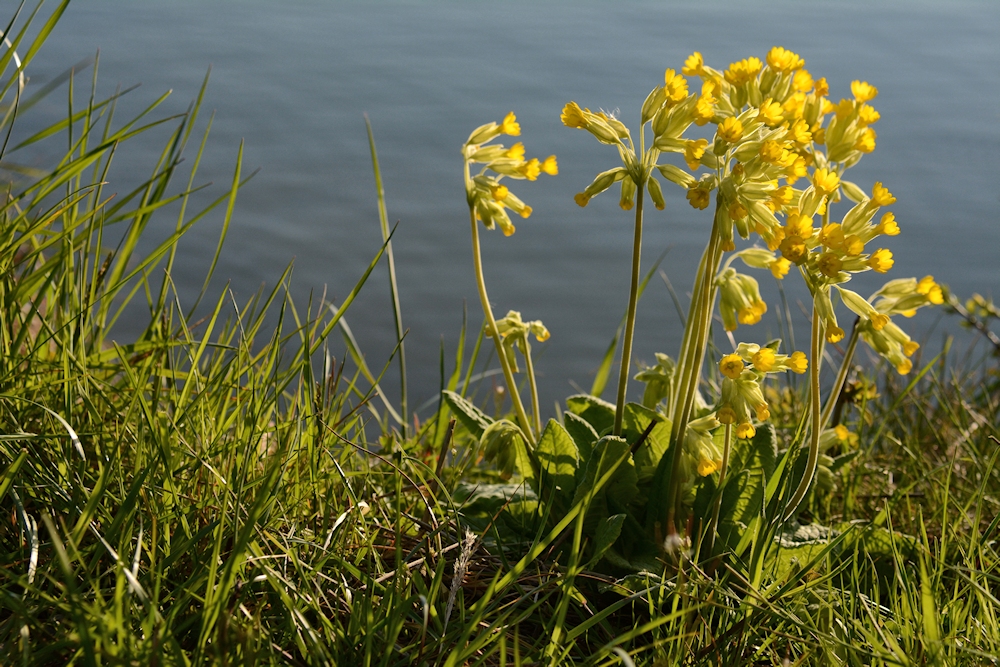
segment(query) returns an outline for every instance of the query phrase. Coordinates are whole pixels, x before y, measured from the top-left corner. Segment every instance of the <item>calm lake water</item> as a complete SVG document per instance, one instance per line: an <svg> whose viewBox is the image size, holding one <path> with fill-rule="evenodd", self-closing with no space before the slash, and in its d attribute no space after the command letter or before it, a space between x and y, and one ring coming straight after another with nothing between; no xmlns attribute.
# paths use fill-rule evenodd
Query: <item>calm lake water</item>
<svg viewBox="0 0 1000 667"><path fill-rule="evenodd" d="M665 2L385 2L186 0L135 2L76 0L29 71L38 84L100 49L100 91L142 83L124 102L117 118L147 105L167 89L175 90L161 113L181 112L194 97L209 66L212 72L205 105L217 113L201 174L217 197L229 183L240 139L245 140L244 171L261 170L241 193L218 274L243 302L263 283L271 287L294 259L293 294L300 301L325 289L338 301L348 293L380 245L374 182L362 114L371 118L381 162L391 222L400 221L394 240L414 406L436 395L439 354L442 340L450 373L464 305L474 328L481 321L472 268L459 148L473 127L516 111L529 155L559 155L560 175L512 188L536 210L509 239L496 232L483 235L488 286L498 315L517 308L528 319L542 319L553 334L536 361L545 405L587 386L626 307L632 221L609 192L581 210L571 196L618 159L613 150L559 124L559 111L567 101L615 111L631 126L648 91L696 49L716 68L780 44L801 54L815 77L827 76L833 97L848 96L853 78L878 85L878 149L849 173L864 188L882 180L899 199L893 209L904 233L887 241L897 260L890 277L932 274L964 297L975 291L1000 297L1000 39L1000 2L700 2L681 9ZM669 190L667 211L648 215L644 248L645 265L669 249L662 267L683 299L707 236L710 215L691 209L676 188ZM347 317L372 366L380 369L395 344L387 278L378 270ZM656 279L641 302L634 357L649 361L658 350L675 355L681 329L666 287ZM221 218L216 216L191 233L175 277L183 297L196 295L215 249ZM125 192L138 175L152 172L166 134L118 154L110 191ZM955 322L930 315L910 323L932 351ZM775 300L763 324L736 333L761 342L778 331ZM882 284L877 276L863 275L851 285L866 295ZM794 314L804 294L796 277L786 288ZM65 102L54 97L38 118L65 113ZM173 228L175 218L167 214L154 221L154 236ZM759 278L772 297L776 294L767 275ZM808 337L802 320L799 348Z"/></svg>

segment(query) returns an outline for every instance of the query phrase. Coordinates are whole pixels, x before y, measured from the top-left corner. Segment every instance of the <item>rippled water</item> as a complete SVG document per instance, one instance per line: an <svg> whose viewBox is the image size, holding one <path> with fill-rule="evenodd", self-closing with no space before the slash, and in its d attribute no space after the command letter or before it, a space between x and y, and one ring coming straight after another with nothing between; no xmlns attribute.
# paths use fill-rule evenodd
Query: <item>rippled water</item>
<svg viewBox="0 0 1000 667"><path fill-rule="evenodd" d="M883 180L899 199L893 209L904 233L888 241L898 260L890 278L931 273L963 295L978 291L1000 296L998 209L1000 201L1000 2L703 2L681 9L662 2L308 2L158 0L141 3L76 0L30 72L39 83L100 48L100 90L143 83L129 95L117 117L146 105L169 87L176 91L162 109L182 112L212 65L206 105L217 113L202 173L219 194L231 178L239 141L245 139L244 170L262 170L241 193L219 272L243 301L263 282L271 286L294 258L293 294L300 300L325 288L337 300L346 295L380 245L374 185L362 114L371 118L381 160L391 221L400 221L395 243L414 404L433 396L437 388L439 347L443 339L450 370L465 301L474 327L481 321L472 272L459 147L473 127L516 110L530 155L558 154L561 175L514 188L536 211L511 238L485 233L484 252L491 297L500 315L512 308L546 323L553 335L536 362L546 405L589 382L626 306L632 221L609 193L580 210L571 199L598 172L614 166L617 154L585 133L561 127L558 116L565 101L616 111L630 124L647 92L695 49L718 68L778 44L800 53L815 76L827 76L833 96L847 96L852 78L878 85L878 149L850 173L861 184ZM710 215L693 211L674 189L665 212L648 215L644 251L646 265L667 249L663 268L683 299L707 235ZM395 344L387 281L378 271L349 313L349 320L372 366L380 368ZM635 357L652 361L655 351L675 352L681 329L667 289L656 279L641 303ZM196 229L184 248L176 280L184 295L196 294L215 248L219 217ZM118 154L112 180L118 191L153 168L163 144L149 142ZM778 333L773 307L754 339ZM851 285L866 294L881 284L875 276L864 276ZM797 317L802 290L789 285L790 308ZM64 114L65 104L54 99L38 116ZM925 316L913 324L926 336L936 318ZM164 215L153 223L163 235L175 222ZM940 324L927 344L939 346Z"/></svg>

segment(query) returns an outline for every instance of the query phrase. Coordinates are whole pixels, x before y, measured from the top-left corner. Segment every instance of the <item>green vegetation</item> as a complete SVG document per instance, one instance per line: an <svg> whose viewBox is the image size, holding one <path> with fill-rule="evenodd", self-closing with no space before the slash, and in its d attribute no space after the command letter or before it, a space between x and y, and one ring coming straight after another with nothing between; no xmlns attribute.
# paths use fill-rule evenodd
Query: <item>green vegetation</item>
<svg viewBox="0 0 1000 667"><path fill-rule="evenodd" d="M373 269L394 272L390 228L382 215L383 243L343 304L294 302L288 294L289 272L245 303L209 291L217 250L196 303L181 303L170 278L179 239L212 212L224 220L221 247L244 176L239 153L230 183L204 210L189 210L209 132L198 127L201 95L181 117L155 118L159 98L136 118L115 117L117 97L97 97L97 63L83 86L79 70L36 92L21 75L68 3L47 14L25 8L4 30L10 42L0 48L0 165L7 188L0 220L0 347L0 664L605 665L996 665L1000 654L1000 368L990 327L1000 310L979 296L965 303L921 280L900 287L911 300L886 306L894 313L938 301L989 340L990 350L964 355L877 346L882 314L842 297L860 321L841 347L829 334L836 321L814 317L807 386L763 374L776 367L802 371L801 359L760 344L726 356L709 344L716 292L742 325L761 317L758 300L731 306L754 290L721 259L734 229L716 225L692 308L680 366L664 355L636 377L647 385L642 404L626 403L623 371L615 404L600 400L616 348L612 345L590 394L569 397L565 411L546 423L539 416L528 336L548 337L544 326L513 311L498 321L489 309L483 268L474 257L486 322L463 335L441 373L442 399L435 412L413 421L404 378L396 401L364 363L344 317ZM523 149L484 145L516 127L513 117L477 128L466 147L466 167L478 160L494 171L465 176L476 249L479 221L514 232L504 209L531 213L498 179L555 174L555 160L525 161ZM661 203L652 170L689 187L696 207L732 173L720 164L740 151L733 123L718 119L729 145L660 144L684 154L690 170L714 159L715 182L643 158L642 142L602 186L623 181L623 202L635 202L638 248L644 191ZM839 290L832 254L852 255L849 242L806 227L799 219L773 229L800 240L769 256L741 251L744 263L780 273L799 263L814 295ZM111 198L107 179L114 154L154 127L169 135L150 177L133 190ZM68 118L15 144L10 129L35 103L58 89L68 91ZM509 410L477 384L492 339L511 391ZM644 106L644 125L688 100L672 70ZM819 205L838 191L839 173L832 159L806 192L764 193ZM610 120L567 105L569 123L612 143L625 137ZM59 161L41 173L18 165L19 152L39 143L65 146ZM138 252L151 219L176 219L175 232L148 252ZM726 393L727 381L753 383L766 406L753 412ZM887 358L874 368L856 367L853 351L861 338ZM818 366L823 354L842 369L820 404ZM123 344L109 332L139 312L147 327ZM624 335L645 284L635 261ZM530 411L519 401L518 356L523 359ZM751 62L732 69L752 87ZM397 304L398 360L406 378ZM706 113L701 94L685 113ZM792 67L796 57L782 50L778 65ZM863 127L854 155L868 151ZM886 268L877 250L869 268Z"/></svg>

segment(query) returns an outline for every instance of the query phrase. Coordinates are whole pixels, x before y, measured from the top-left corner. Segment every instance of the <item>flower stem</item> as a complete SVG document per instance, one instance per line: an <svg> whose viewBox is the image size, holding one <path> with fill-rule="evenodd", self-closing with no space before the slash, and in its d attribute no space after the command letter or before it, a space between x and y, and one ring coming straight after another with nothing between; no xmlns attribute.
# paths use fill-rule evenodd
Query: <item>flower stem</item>
<svg viewBox="0 0 1000 667"><path fill-rule="evenodd" d="M638 288L640 272L640 264L644 191L644 184L640 183L637 187L631 279L629 300L623 344L619 381L616 402L616 409L613 433L616 437L621 435L632 346L638 295Z"/></svg>
<svg viewBox="0 0 1000 667"><path fill-rule="evenodd" d="M833 412L840 395L843 390L858 341L859 337L859 333L858 328L859 320L856 320L836 379L823 410L820 422L821 429L826 428Z"/></svg>
<svg viewBox="0 0 1000 667"><path fill-rule="evenodd" d="M808 458L805 471L795 491L786 506L781 518L782 522L787 521L795 512L808 492L814 479L819 455L820 433L822 429L822 416L820 396L821 338L821 322L818 310L814 304L811 336L810 357L810 398L812 418Z"/></svg>
<svg viewBox="0 0 1000 667"><path fill-rule="evenodd" d="M489 329L496 348L506 383L507 383L512 403L520 426L529 440L533 444L536 440L536 436L522 404L516 384L506 355L503 350L502 341L497 329L496 321L491 308L486 290L483 271L477 221L474 210L470 205L470 214L474 264L480 300Z"/></svg>
<svg viewBox="0 0 1000 667"><path fill-rule="evenodd" d="M526 371L528 378L532 404L532 413L536 434L540 437L542 432L542 428L540 414L537 388L536 381L531 354L531 349L527 339L528 334L526 332L524 341L525 347L524 352L526 367Z"/></svg>
<svg viewBox="0 0 1000 667"><path fill-rule="evenodd" d="M710 525L708 537L709 541L709 556L714 552L715 542L717 535L722 499L722 495L727 474L729 460L731 452L732 434L732 424L725 424L723 457L720 469L719 482Z"/></svg>

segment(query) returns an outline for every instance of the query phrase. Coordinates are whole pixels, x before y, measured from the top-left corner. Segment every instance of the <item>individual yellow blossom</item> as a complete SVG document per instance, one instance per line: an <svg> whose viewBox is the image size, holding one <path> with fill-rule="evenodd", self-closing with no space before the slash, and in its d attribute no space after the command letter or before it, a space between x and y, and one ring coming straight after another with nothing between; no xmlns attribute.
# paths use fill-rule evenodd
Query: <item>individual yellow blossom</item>
<svg viewBox="0 0 1000 667"><path fill-rule="evenodd" d="M866 82L856 80L851 83L851 91L857 101L862 103L874 99L878 94L877 88Z"/></svg>
<svg viewBox="0 0 1000 667"><path fill-rule="evenodd" d="M743 137L743 124L735 117L727 117L718 127L718 136L729 143L736 143Z"/></svg>
<svg viewBox="0 0 1000 667"><path fill-rule="evenodd" d="M812 139L815 144L820 145L825 145L826 141L826 128L820 127L817 125L810 129L812 135Z"/></svg>
<svg viewBox="0 0 1000 667"><path fill-rule="evenodd" d="M790 369L797 374L802 374L806 372L808 365L808 360L805 354L800 351L796 351L788 358L788 364Z"/></svg>
<svg viewBox="0 0 1000 667"><path fill-rule="evenodd" d="M688 82L683 76L678 74L672 69L665 70L665 93L668 100L674 103L682 102L688 96Z"/></svg>
<svg viewBox="0 0 1000 667"><path fill-rule="evenodd" d="M795 91L807 93L814 88L814 82L812 76L806 69L800 69L795 74L793 78L793 87Z"/></svg>
<svg viewBox="0 0 1000 667"><path fill-rule="evenodd" d="M790 128L790 134L795 142L801 144L808 144L812 139L812 135L809 129L808 123L803 119L797 119Z"/></svg>
<svg viewBox="0 0 1000 667"><path fill-rule="evenodd" d="M587 129L588 121L577 103L571 101L565 105L560 117L562 122L567 126L572 128Z"/></svg>
<svg viewBox="0 0 1000 667"><path fill-rule="evenodd" d="M778 257L768 267L772 274L777 279L782 279L789 273L791 262L783 257Z"/></svg>
<svg viewBox="0 0 1000 667"><path fill-rule="evenodd" d="M916 289L919 294L925 295L932 304L939 305L943 303L943 292L941 286L935 282L933 276L928 275L918 281Z"/></svg>
<svg viewBox="0 0 1000 667"><path fill-rule="evenodd" d="M696 76L703 74L704 70L704 62L702 54L696 51L689 56L685 61L682 71L683 75Z"/></svg>
<svg viewBox="0 0 1000 667"><path fill-rule="evenodd" d="M812 181L816 191L823 195L829 196L836 191L840 183L840 179L837 173L826 168L822 168L815 171Z"/></svg>
<svg viewBox="0 0 1000 667"><path fill-rule="evenodd" d="M542 162L541 167L541 171L549 175L558 175L558 168L556 156L551 155Z"/></svg>
<svg viewBox="0 0 1000 667"><path fill-rule="evenodd" d="M815 93L817 97L824 97L828 95L829 91L829 86L827 81L824 76L815 82Z"/></svg>
<svg viewBox="0 0 1000 667"><path fill-rule="evenodd" d="M774 127L781 124L784 120L783 109L781 104L769 98L762 102L758 110L758 119L765 123L768 127Z"/></svg>
<svg viewBox="0 0 1000 667"><path fill-rule="evenodd" d="M880 113L868 104L861 104L858 109L858 123L863 126L873 124L880 119Z"/></svg>
<svg viewBox="0 0 1000 667"><path fill-rule="evenodd" d="M892 212L887 212L882 217L876 228L876 233L890 236L894 236L900 234L900 229Z"/></svg>
<svg viewBox="0 0 1000 667"><path fill-rule="evenodd" d="M828 252L822 254L817 262L817 265L821 273L831 278L837 278L843 266L843 261L834 253Z"/></svg>
<svg viewBox="0 0 1000 667"><path fill-rule="evenodd" d="M866 128L858 137L854 145L854 149L862 153L869 153L873 152L876 146L876 140L877 136L874 130L870 128Z"/></svg>
<svg viewBox="0 0 1000 667"><path fill-rule="evenodd" d="M720 464L713 460L708 458L699 458L697 469L698 475L702 477L705 477L712 474L718 470L720 466Z"/></svg>
<svg viewBox="0 0 1000 667"><path fill-rule="evenodd" d="M778 164L788 152L778 142L771 140L766 140L761 146L760 151L760 155L763 160L771 164Z"/></svg>
<svg viewBox="0 0 1000 667"><path fill-rule="evenodd" d="M707 208L710 202L710 193L708 189L699 187L694 187L687 190L686 197L691 205L691 206L700 210L703 210Z"/></svg>
<svg viewBox="0 0 1000 667"><path fill-rule="evenodd" d="M741 220L748 215L748 210L738 201L734 201L728 210L728 214L731 219L736 220Z"/></svg>
<svg viewBox="0 0 1000 667"><path fill-rule="evenodd" d="M584 207L588 204L591 197L585 193L581 192L574 195L574 200L580 207Z"/></svg>
<svg viewBox="0 0 1000 667"><path fill-rule="evenodd" d="M528 218L534 210L530 206L524 205L518 213L522 218Z"/></svg>
<svg viewBox="0 0 1000 667"><path fill-rule="evenodd" d="M509 193L509 189L505 186L501 185L496 185L491 189L491 193L495 201L502 201L507 198Z"/></svg>
<svg viewBox="0 0 1000 667"><path fill-rule="evenodd" d="M725 70L724 75L726 81L735 86L739 86L749 82L759 73L763 65L761 61L756 57L752 57L740 61L731 63L729 69Z"/></svg>
<svg viewBox="0 0 1000 667"><path fill-rule="evenodd" d="M864 250L864 243L858 236L851 234L844 238L843 250L846 255L851 256L859 256Z"/></svg>
<svg viewBox="0 0 1000 667"><path fill-rule="evenodd" d="M826 331L826 340L830 343L836 343L842 340L845 334L843 330L835 324L828 324Z"/></svg>
<svg viewBox="0 0 1000 667"><path fill-rule="evenodd" d="M516 115L511 111L506 115L501 124L501 133L513 136L520 136L520 126L516 121Z"/></svg>
<svg viewBox="0 0 1000 667"><path fill-rule="evenodd" d="M522 142L516 142L511 148L506 151L506 157L519 161L524 159L525 152L525 148Z"/></svg>
<svg viewBox="0 0 1000 667"><path fill-rule="evenodd" d="M774 70L784 73L789 73L804 67L805 61L798 55L791 51L779 46L775 46L767 54L766 59L769 66Z"/></svg>
<svg viewBox="0 0 1000 667"><path fill-rule="evenodd" d="M719 368L723 375L728 378L734 380L740 376L744 369L744 362L740 355L736 353L723 356L719 363Z"/></svg>
<svg viewBox="0 0 1000 667"><path fill-rule="evenodd" d="M905 341L902 346L903 352L907 357L911 356L920 348L919 344L915 341Z"/></svg>
<svg viewBox="0 0 1000 667"><path fill-rule="evenodd" d="M750 305L739 310L737 316L740 323L746 325L753 325L759 323L763 315L767 310L767 305L763 300L753 301Z"/></svg>
<svg viewBox="0 0 1000 667"><path fill-rule="evenodd" d="M524 177L531 181L536 180L541 171L541 165L538 159L534 158L524 163L518 170Z"/></svg>
<svg viewBox="0 0 1000 667"><path fill-rule="evenodd" d="M837 105L835 111L836 117L840 120L844 120L854 112L855 108L855 104L853 101L846 99L841 99Z"/></svg>
<svg viewBox="0 0 1000 667"><path fill-rule="evenodd" d="M879 273L885 273L892 268L894 261L891 251L887 249L881 248L871 255L868 261L868 265L875 271Z"/></svg>
<svg viewBox="0 0 1000 667"><path fill-rule="evenodd" d="M786 236L780 243L779 248L784 258L793 263L800 264L807 258L808 250L802 238L797 236Z"/></svg>
<svg viewBox="0 0 1000 667"><path fill-rule="evenodd" d="M876 206L887 206L896 202L896 198L891 193L888 189L883 186L881 182L876 182L873 187L873 192L871 200L871 203Z"/></svg>
<svg viewBox="0 0 1000 667"><path fill-rule="evenodd" d="M752 360L755 370L767 373L774 367L776 358L774 350L770 348L764 347L752 356Z"/></svg>
<svg viewBox="0 0 1000 667"><path fill-rule="evenodd" d="M715 114L715 110L716 98L711 95L703 94L698 99L692 113L693 119L696 125L702 126L711 121Z"/></svg>
<svg viewBox="0 0 1000 667"><path fill-rule="evenodd" d="M896 365L897 372L901 375L907 375L912 369L913 365L911 359L904 359Z"/></svg>
<svg viewBox="0 0 1000 667"><path fill-rule="evenodd" d="M805 157L798 156L790 166L786 169L786 180L789 185L793 184L800 178L806 177L808 173L808 163Z"/></svg>
<svg viewBox="0 0 1000 667"><path fill-rule="evenodd" d="M699 167L701 158L702 158L708 144L708 139L701 138L696 140L688 140L685 144L684 158L688 167L693 171Z"/></svg>
<svg viewBox="0 0 1000 667"><path fill-rule="evenodd" d="M736 434L737 438L744 439L749 439L754 437L756 433L756 430L750 422L745 422L737 425Z"/></svg>
<svg viewBox="0 0 1000 667"><path fill-rule="evenodd" d="M830 223L821 228L819 236L819 240L822 245L833 250L842 249L845 240L841 224L837 223Z"/></svg>
<svg viewBox="0 0 1000 667"><path fill-rule="evenodd" d="M793 212L788 217L785 228L786 237L791 236L797 236L804 240L810 238L814 231L812 225L813 221L811 217L801 215L797 212Z"/></svg>

